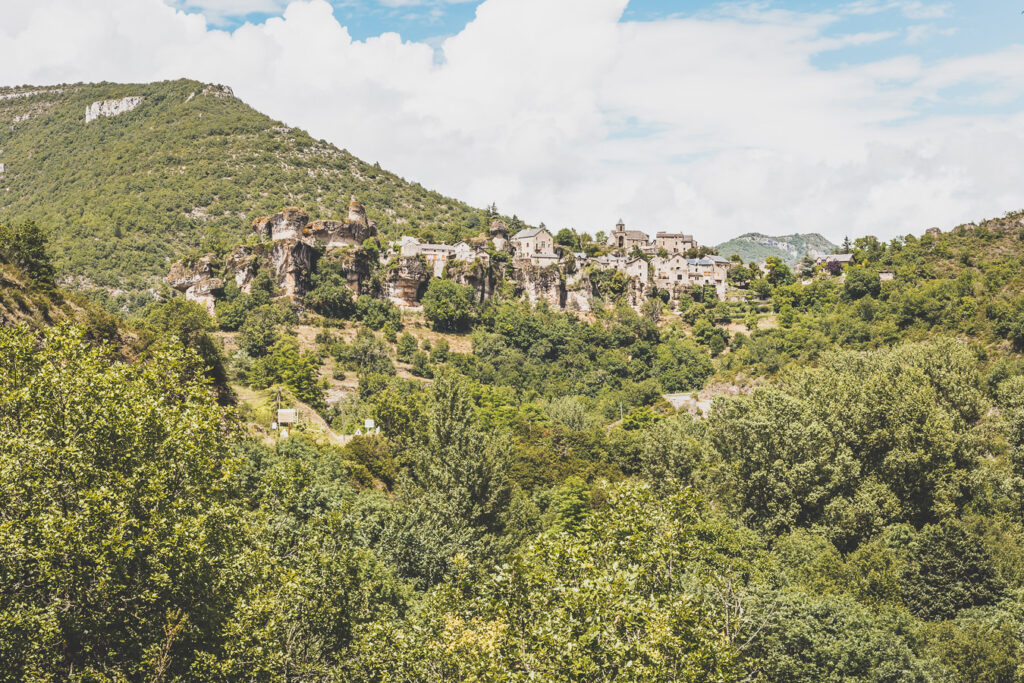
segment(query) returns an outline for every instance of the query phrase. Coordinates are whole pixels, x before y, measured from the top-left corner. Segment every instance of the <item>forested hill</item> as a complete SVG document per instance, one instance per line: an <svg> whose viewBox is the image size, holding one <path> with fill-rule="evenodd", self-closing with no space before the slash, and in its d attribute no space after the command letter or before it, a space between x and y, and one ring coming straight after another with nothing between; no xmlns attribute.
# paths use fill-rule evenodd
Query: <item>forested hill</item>
<svg viewBox="0 0 1024 683"><path fill-rule="evenodd" d="M777 257L789 266L793 266L806 254L814 256L832 253L836 246L818 233L771 236L756 232L745 234L722 243L716 247L720 254L727 256L734 254L740 255L744 262L760 262L769 257Z"/></svg>
<svg viewBox="0 0 1024 683"><path fill-rule="evenodd" d="M319 218L335 218L345 210L352 194L362 200L384 236L407 232L438 240L453 240L478 229L481 212L406 181L302 131L262 115L232 95L229 89L188 80L147 84L84 84L0 89L0 222L34 219L51 232L58 275L85 276L78 284L140 291L165 274L169 261L193 249L213 249L219 243L233 243L247 231L252 218L290 205L301 205ZM109 107L87 123L86 110L95 103L142 97L135 108L112 115Z"/></svg>

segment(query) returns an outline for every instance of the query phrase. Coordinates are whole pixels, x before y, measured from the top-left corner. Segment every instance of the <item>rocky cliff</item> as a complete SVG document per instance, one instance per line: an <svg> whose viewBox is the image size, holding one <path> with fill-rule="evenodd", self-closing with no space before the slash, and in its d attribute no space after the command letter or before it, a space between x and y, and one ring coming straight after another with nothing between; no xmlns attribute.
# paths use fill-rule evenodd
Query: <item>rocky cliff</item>
<svg viewBox="0 0 1024 683"><path fill-rule="evenodd" d="M397 305L404 307L416 307L425 291L431 275L424 261L418 257L398 257L397 260L387 272L384 279L384 295Z"/></svg>
<svg viewBox="0 0 1024 683"><path fill-rule="evenodd" d="M223 292L224 282L219 276L220 268L215 254L207 254L193 262L179 261L172 265L171 270L167 277L168 284L173 288L184 293L186 299L197 302L205 308L210 315L214 316L214 305L217 297Z"/></svg>

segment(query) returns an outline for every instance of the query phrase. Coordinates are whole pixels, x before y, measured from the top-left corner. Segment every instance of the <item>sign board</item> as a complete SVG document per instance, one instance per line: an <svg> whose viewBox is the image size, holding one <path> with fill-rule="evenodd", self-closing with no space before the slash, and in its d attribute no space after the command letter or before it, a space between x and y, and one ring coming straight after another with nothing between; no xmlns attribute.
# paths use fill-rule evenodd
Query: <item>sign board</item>
<svg viewBox="0 0 1024 683"><path fill-rule="evenodd" d="M375 421L372 419L366 419L364 422L364 426L368 433L375 428Z"/></svg>
<svg viewBox="0 0 1024 683"><path fill-rule="evenodd" d="M297 422L297 411L294 409L279 409L278 412L277 422L281 425L288 424L293 424Z"/></svg>

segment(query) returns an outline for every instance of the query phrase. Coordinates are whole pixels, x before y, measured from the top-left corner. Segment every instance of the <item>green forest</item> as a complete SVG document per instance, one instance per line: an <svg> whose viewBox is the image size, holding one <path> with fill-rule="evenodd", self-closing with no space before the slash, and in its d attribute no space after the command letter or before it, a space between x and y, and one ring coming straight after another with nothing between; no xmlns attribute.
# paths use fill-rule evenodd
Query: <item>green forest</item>
<svg viewBox="0 0 1024 683"><path fill-rule="evenodd" d="M196 304L172 297L123 320L54 288L59 239L29 221L5 224L1 252L5 323L0 334L0 680L528 681L1024 681L1024 266L1021 213L934 236L855 240L856 264L841 272L807 274L774 260L763 273L736 261L729 277L745 286L744 299L725 303L698 291L671 310L656 296L635 311L610 291L600 311L583 318L519 300L506 290L479 304L451 280L432 279L420 318L383 300L343 294L325 269L306 310L290 303L265 276L247 294L230 290L213 320ZM270 426L268 397L280 390L287 405L305 407L345 440L298 427L286 438ZM729 386L702 415L673 409L663 395ZM345 398L329 402L333 382L349 382ZM370 418L379 429L356 435Z"/></svg>

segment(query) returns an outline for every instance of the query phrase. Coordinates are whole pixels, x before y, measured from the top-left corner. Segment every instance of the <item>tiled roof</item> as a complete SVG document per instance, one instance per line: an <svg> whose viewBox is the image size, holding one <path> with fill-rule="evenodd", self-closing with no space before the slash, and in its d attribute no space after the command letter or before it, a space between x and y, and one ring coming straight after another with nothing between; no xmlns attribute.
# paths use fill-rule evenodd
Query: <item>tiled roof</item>
<svg viewBox="0 0 1024 683"><path fill-rule="evenodd" d="M543 228L527 228L529 229L524 229L515 234L511 239L515 240L528 238L533 237L542 232L548 232Z"/></svg>

